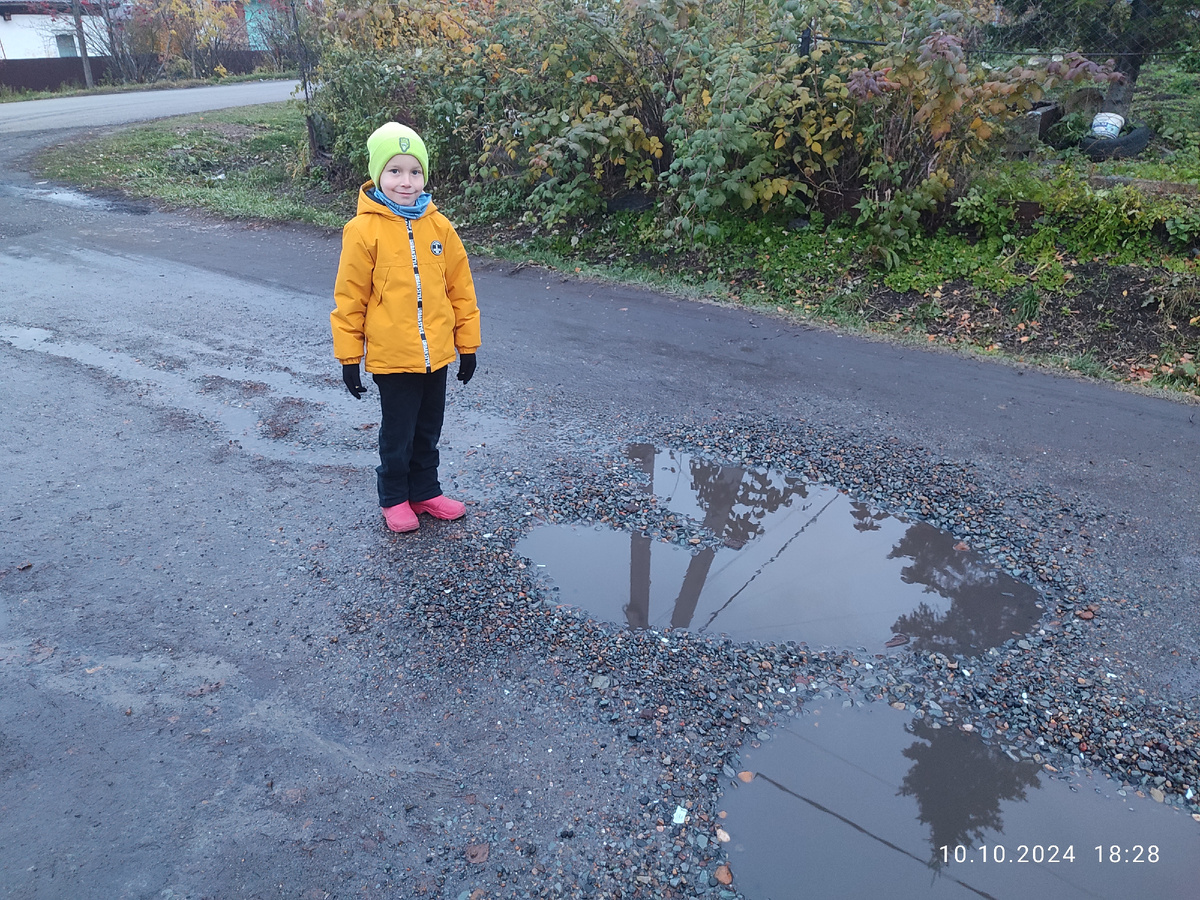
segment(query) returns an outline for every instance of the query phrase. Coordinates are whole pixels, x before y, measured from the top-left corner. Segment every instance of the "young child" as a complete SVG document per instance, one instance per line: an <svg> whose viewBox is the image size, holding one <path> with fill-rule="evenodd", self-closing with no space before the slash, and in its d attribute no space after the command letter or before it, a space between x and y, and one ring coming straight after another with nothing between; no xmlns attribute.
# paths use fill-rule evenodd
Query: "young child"
<svg viewBox="0 0 1200 900"><path fill-rule="evenodd" d="M427 148L415 130L391 121L375 131L367 140L371 181L364 184L358 196L357 215L345 226L331 321L335 357L342 364L344 384L358 400L365 393L358 366L363 359L378 388L382 410L377 477L379 501L388 529L406 533L418 529L419 512L450 521L464 516L465 504L444 496L438 480L438 443L443 423L448 365L459 355L458 379L467 384L476 370L476 353L481 341L479 312L466 252L451 223L437 210L425 188L429 169Z"/></svg>

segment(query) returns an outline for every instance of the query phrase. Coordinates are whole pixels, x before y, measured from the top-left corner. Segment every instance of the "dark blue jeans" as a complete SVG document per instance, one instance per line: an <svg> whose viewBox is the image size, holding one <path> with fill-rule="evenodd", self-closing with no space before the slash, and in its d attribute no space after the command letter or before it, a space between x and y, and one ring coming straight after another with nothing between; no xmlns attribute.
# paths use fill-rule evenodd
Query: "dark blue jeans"
<svg viewBox="0 0 1200 900"><path fill-rule="evenodd" d="M427 500L442 494L437 472L439 461L438 445L444 417L447 376L447 366L430 373L374 374L373 378L379 390L382 412L379 440L380 465L376 468L380 507L389 507L408 501Z"/></svg>

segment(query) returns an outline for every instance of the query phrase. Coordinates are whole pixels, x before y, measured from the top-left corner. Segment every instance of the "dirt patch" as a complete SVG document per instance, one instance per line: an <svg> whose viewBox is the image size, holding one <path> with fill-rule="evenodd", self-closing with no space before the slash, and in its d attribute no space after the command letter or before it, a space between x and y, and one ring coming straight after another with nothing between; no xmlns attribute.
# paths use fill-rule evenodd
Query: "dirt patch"
<svg viewBox="0 0 1200 900"><path fill-rule="evenodd" d="M204 130L217 133L226 138L233 140L239 140L251 137L262 132L261 128L243 124L214 121L204 123ZM190 123L174 128L175 133L182 137L186 137L197 129L196 123Z"/></svg>
<svg viewBox="0 0 1200 900"><path fill-rule="evenodd" d="M1200 328L1187 314L1195 311L1199 285L1180 281L1173 284L1173 275L1137 267L1085 263L1074 269L1070 286L1062 292L1048 292L1029 287L995 296L963 282L952 282L929 295L880 290L869 296L870 318L881 317L905 330L922 329L932 341L970 344L1035 361L1087 360L1089 364L1128 380L1145 381L1162 364L1169 363L1200 346Z"/></svg>
<svg viewBox="0 0 1200 900"><path fill-rule="evenodd" d="M223 394L247 398L263 396L270 392L270 387L260 382L246 381L237 381L216 375L207 375L200 379L200 392Z"/></svg>
<svg viewBox="0 0 1200 900"><path fill-rule="evenodd" d="M181 410L170 410L163 413L160 419L164 427L172 431L186 432L206 425L199 417Z"/></svg>
<svg viewBox="0 0 1200 900"><path fill-rule="evenodd" d="M281 440L293 435L298 426L308 423L311 419L311 405L303 401L293 398L285 398L271 405L272 410L269 416L263 419L262 426L266 435L274 440Z"/></svg>

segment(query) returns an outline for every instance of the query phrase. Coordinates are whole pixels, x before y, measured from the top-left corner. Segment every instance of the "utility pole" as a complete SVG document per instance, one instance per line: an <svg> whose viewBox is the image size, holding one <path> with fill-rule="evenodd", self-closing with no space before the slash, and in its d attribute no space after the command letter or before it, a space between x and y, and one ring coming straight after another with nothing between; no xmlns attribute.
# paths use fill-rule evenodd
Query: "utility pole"
<svg viewBox="0 0 1200 900"><path fill-rule="evenodd" d="M76 32L86 85L89 89L95 86L87 49L82 17L82 0L71 0Z"/></svg>

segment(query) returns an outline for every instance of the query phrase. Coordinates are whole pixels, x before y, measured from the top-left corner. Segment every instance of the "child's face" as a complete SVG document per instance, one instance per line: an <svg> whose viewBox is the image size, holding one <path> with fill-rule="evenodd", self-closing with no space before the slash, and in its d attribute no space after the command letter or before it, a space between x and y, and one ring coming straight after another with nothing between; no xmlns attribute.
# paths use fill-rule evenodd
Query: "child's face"
<svg viewBox="0 0 1200 900"><path fill-rule="evenodd" d="M408 206L414 205L424 188L425 178L420 162L413 155L397 154L388 160L381 173L378 186L385 196L399 205Z"/></svg>

